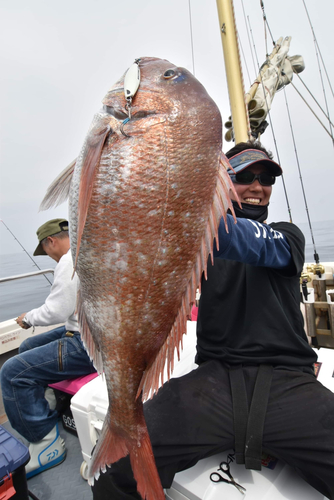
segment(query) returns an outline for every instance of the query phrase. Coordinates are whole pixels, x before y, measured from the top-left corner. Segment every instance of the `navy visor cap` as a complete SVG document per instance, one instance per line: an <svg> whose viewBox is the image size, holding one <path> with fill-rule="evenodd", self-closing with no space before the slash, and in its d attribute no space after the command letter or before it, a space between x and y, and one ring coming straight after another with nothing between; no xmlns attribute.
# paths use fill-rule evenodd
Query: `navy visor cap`
<svg viewBox="0 0 334 500"><path fill-rule="evenodd" d="M229 174L238 173L242 171L252 165L258 163L260 163L264 165L268 168L268 172L277 177L278 176L282 175L282 170L279 164L271 160L263 151L253 149L245 150L230 158L228 160L233 170L229 169L228 172Z"/></svg>

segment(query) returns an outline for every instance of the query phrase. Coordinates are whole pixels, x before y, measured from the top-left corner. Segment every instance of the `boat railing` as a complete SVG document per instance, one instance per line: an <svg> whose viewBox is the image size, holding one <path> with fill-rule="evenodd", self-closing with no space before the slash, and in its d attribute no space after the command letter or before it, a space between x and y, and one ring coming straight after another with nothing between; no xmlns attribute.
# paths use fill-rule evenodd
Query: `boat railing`
<svg viewBox="0 0 334 500"><path fill-rule="evenodd" d="M34 272L17 275L1 278L0 279L0 283L8 282L10 281L27 278L39 275L51 273L53 274L54 273L54 269L46 269L44 270L34 271Z"/></svg>
<svg viewBox="0 0 334 500"><path fill-rule="evenodd" d="M22 329L16 322L15 317L7 320L0 322L0 355L18 348L20 345L26 338L43 333L59 326L61 326L61 324L54 325L46 327L32 327L28 329ZM32 272L1 278L0 279L0 283L10 282L15 280L35 277L36 276L50 274L54 274L54 269L37 270Z"/></svg>

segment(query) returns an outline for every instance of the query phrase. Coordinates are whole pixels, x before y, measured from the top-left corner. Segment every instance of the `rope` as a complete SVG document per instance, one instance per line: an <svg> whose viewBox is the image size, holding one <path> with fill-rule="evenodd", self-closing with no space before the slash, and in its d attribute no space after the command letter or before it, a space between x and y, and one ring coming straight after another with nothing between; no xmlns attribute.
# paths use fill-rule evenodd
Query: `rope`
<svg viewBox="0 0 334 500"><path fill-rule="evenodd" d="M300 165L293 129L292 124L286 93L285 88L284 89L284 93L289 122L290 126L291 134L293 142L296 159L298 168L300 181L305 205L305 208L306 212L312 240L314 252L314 257L317 264L319 261L319 257L317 253L315 243L312 226L309 214L309 212L303 181Z"/></svg>

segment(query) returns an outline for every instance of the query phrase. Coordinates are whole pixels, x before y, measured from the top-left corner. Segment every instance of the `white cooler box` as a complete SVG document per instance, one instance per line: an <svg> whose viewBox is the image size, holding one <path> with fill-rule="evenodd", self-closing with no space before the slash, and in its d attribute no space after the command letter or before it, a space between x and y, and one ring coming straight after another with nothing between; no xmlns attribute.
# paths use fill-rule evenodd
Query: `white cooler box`
<svg viewBox="0 0 334 500"><path fill-rule="evenodd" d="M99 376L94 379L82 387L71 399L71 409L80 443L84 462L81 467L81 474L86 480L87 469L91 456L91 452L96 443L101 431L104 419L108 409L108 398L106 384L103 376ZM191 371L197 366L194 362L196 343L196 322L187 321L187 335L183 336L183 349L180 356L180 361L176 358L172 377L179 377ZM167 381L167 371L165 368L164 380Z"/></svg>
<svg viewBox="0 0 334 500"><path fill-rule="evenodd" d="M175 475L172 487L166 491L166 500L220 500L224 498L231 500L237 499L254 500L325 500L325 497L315 490L304 481L289 467L277 462L274 468L262 467L262 471L245 470L244 465L230 464L232 474L236 482L246 488L245 494L240 493L232 484L214 483L210 481L210 474L217 471L220 462L226 461L229 451L199 461L194 467ZM81 468L82 477L86 478L88 464L90 460L92 450L100 434L108 408L108 399L106 385L102 377L97 377L85 385L72 397L71 408L75 422L84 461ZM187 373L196 367L194 361L196 341L196 322L188 322L187 329L187 334L184 338L184 346L180 361L175 363L173 377L178 377ZM322 348L317 352L320 368L318 379L327 387L334 392L334 354L332 350Z"/></svg>

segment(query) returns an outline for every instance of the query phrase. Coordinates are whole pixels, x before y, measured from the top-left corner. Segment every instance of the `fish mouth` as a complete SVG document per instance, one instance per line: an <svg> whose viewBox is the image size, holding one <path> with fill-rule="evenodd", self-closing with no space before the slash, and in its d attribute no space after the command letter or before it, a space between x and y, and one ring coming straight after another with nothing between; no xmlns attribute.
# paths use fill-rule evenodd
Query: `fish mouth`
<svg viewBox="0 0 334 500"><path fill-rule="evenodd" d="M103 109L107 114L112 116L118 120L122 120L122 121L128 118L128 113L124 110L117 108L119 109L109 106L105 105L104 104Z"/></svg>
<svg viewBox="0 0 334 500"><path fill-rule="evenodd" d="M106 113L112 116L116 119L120 121L123 121L129 117L129 115L127 111L122 109L116 108L115 108L111 106L104 105L103 108ZM131 120L139 119L158 114L154 111L146 110L140 110L136 111L134 106L131 110Z"/></svg>

